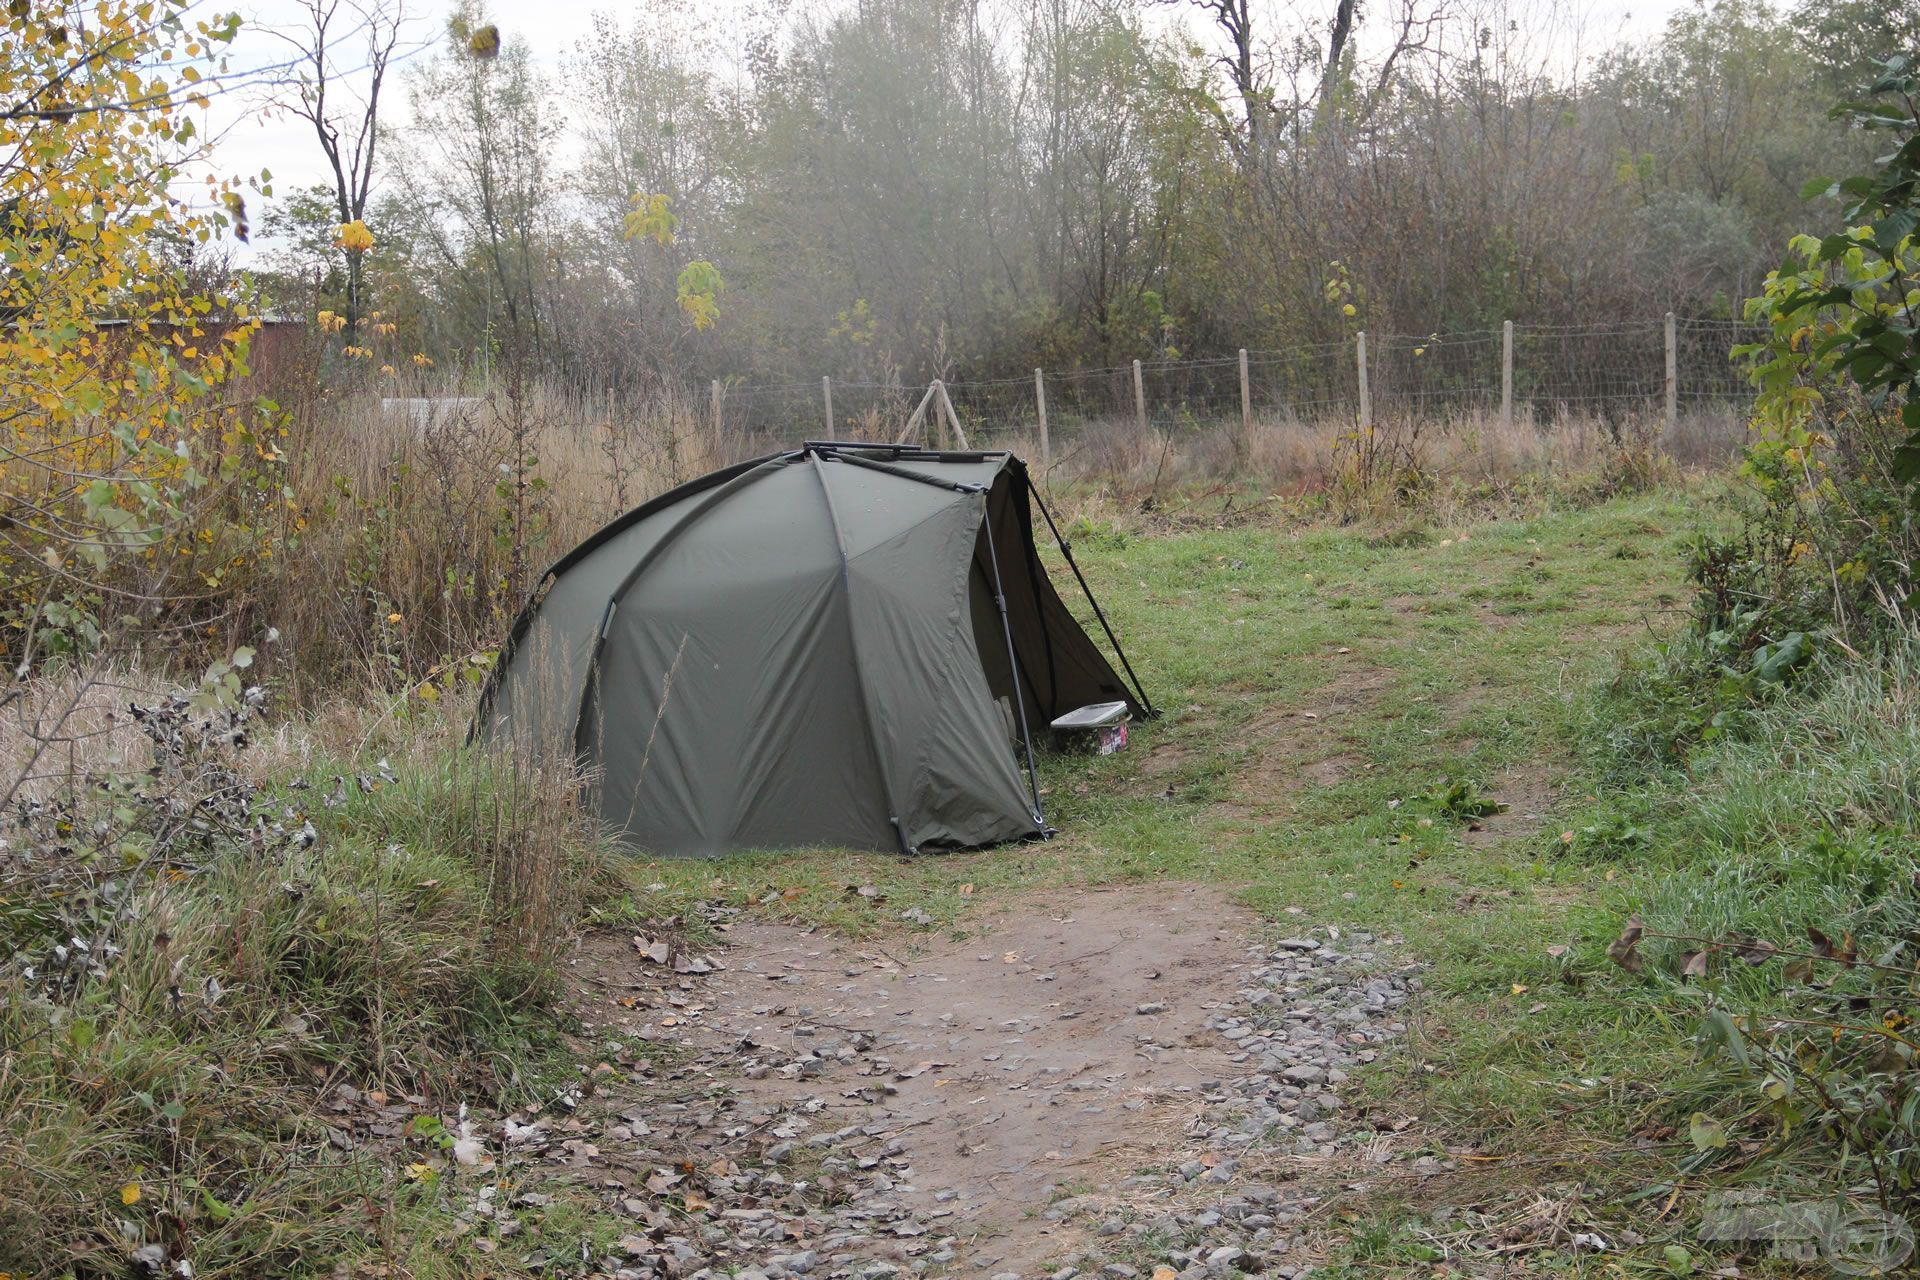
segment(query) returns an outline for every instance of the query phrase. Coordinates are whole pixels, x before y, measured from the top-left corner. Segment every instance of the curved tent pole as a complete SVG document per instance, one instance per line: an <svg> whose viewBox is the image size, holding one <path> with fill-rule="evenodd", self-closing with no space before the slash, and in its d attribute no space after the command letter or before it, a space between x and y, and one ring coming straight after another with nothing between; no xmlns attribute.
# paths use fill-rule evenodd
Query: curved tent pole
<svg viewBox="0 0 1920 1280"><path fill-rule="evenodd" d="M1033 744L1029 728L1024 698L1019 687L1020 664L1014 646L1000 567L992 529L992 516L983 499L982 506L982 527L986 535L990 561L993 567L995 599L1000 615L1007 646L1011 673L1015 684L1013 700L1017 709L1033 805L1033 818L1044 833L1048 830L1042 805Z"/></svg>
<svg viewBox="0 0 1920 1280"><path fill-rule="evenodd" d="M891 823L903 855L910 856L918 851L909 841L900 816L901 809L894 794L891 772L880 760L881 749L868 696L868 687L852 616L852 594L850 564L844 537L830 490L820 466L820 452L808 448L807 457L820 489L841 564L843 593L847 602L849 650L859 691L861 714L866 723L869 743L873 751Z"/></svg>
<svg viewBox="0 0 1920 1280"><path fill-rule="evenodd" d="M1142 684L1127 658L1113 630L1072 554L1070 544L1063 536L1037 487L1023 470L1024 478L1054 537L1112 647L1140 699L1140 703L1148 718L1156 718L1161 714L1152 704L1145 692Z"/></svg>
<svg viewBox="0 0 1920 1280"><path fill-rule="evenodd" d="M887 474L914 482L961 493L981 493L986 491L985 486L972 483L943 480L918 473L896 466L851 454L810 447L810 451L816 459L826 457L836 461Z"/></svg>

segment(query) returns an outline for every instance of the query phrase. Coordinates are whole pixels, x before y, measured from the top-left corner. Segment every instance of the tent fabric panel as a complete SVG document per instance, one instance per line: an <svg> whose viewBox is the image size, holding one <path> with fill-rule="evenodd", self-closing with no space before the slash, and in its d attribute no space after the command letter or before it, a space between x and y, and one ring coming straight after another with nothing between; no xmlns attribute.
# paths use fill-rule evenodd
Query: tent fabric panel
<svg viewBox="0 0 1920 1280"><path fill-rule="evenodd" d="M711 855L734 848L815 845L897 848L858 701L839 558L824 507L805 466L783 468L728 500L725 517L692 525L632 584L618 603L601 656L597 697L586 746L602 770L602 816L654 852Z"/></svg>
<svg viewBox="0 0 1920 1280"><path fill-rule="evenodd" d="M952 494L955 499L918 523L849 557L847 595L880 767L888 771L905 841L911 848L975 846L1037 834L1040 830L1007 733L1006 722L987 685L968 618L968 571L984 508L984 494ZM844 511L854 485L928 487L903 478L828 465L819 471L836 511Z"/></svg>
<svg viewBox="0 0 1920 1280"><path fill-rule="evenodd" d="M818 461L819 474L835 476L828 498L842 553L852 560L875 546L897 538L943 510L966 505L970 495L951 486L991 481L991 474L982 473L979 467L964 468L962 475L937 477L937 483L926 483L892 472L842 461L830 455ZM924 474L924 469L915 469L914 474Z"/></svg>
<svg viewBox="0 0 1920 1280"><path fill-rule="evenodd" d="M633 565L687 516L688 508L669 504L606 537L589 555L560 562L567 567L558 572L525 619L492 682L479 729L484 736L505 739L521 749L570 751L589 666L607 604Z"/></svg>

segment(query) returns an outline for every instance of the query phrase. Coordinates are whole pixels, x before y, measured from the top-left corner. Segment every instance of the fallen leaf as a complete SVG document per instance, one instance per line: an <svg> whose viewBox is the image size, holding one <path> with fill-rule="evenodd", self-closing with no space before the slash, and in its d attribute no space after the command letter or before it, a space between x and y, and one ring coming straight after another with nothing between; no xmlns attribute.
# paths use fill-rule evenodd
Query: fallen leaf
<svg viewBox="0 0 1920 1280"><path fill-rule="evenodd" d="M492 1158L487 1154L483 1143L471 1137L456 1140L451 1151L457 1164L469 1167L478 1167L492 1163Z"/></svg>
<svg viewBox="0 0 1920 1280"><path fill-rule="evenodd" d="M1729 1142L1723 1126L1716 1120L1704 1113L1695 1112L1690 1119L1688 1130L1689 1138L1697 1150L1702 1151L1725 1148Z"/></svg>
<svg viewBox="0 0 1920 1280"><path fill-rule="evenodd" d="M636 935L632 940L632 945L643 957L656 963L666 964L671 956L671 949L668 943L663 940L650 940Z"/></svg>
<svg viewBox="0 0 1920 1280"><path fill-rule="evenodd" d="M1644 930L1636 916L1630 919L1620 935L1609 945L1607 953L1610 959L1631 973L1640 973L1644 967L1644 961L1636 949Z"/></svg>
<svg viewBox="0 0 1920 1280"><path fill-rule="evenodd" d="M909 1068L904 1069L896 1074L896 1080L907 1080L916 1078L931 1069L949 1064L928 1060L919 1062Z"/></svg>
<svg viewBox="0 0 1920 1280"><path fill-rule="evenodd" d="M1681 976L1684 978L1704 978L1707 974L1707 950L1682 953Z"/></svg>
<svg viewBox="0 0 1920 1280"><path fill-rule="evenodd" d="M130 1182L122 1186L119 1193L121 1203L126 1206L131 1206L135 1204L141 1199L142 1191L137 1183Z"/></svg>

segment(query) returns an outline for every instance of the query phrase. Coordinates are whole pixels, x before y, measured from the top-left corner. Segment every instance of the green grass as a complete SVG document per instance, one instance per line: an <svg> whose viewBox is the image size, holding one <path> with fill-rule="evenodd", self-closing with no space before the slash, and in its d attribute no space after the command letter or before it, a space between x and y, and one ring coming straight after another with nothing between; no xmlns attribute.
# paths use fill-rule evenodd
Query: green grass
<svg viewBox="0 0 1920 1280"><path fill-rule="evenodd" d="M1684 598L1679 551L1702 517L1700 492L1620 500L1592 509L1438 530L1416 547L1361 530L1240 528L1157 536L1092 538L1077 553L1165 718L1138 728L1128 750L1109 758L1049 758L1042 778L1059 836L1049 843L914 860L829 853L747 855L709 863L646 862L630 869L635 890L613 909L638 915L672 913L693 899L718 897L850 932L901 931L906 908L925 909L935 930L965 933L1001 899L1041 887L1163 880L1218 882L1270 917L1297 906L1309 922L1399 934L1432 966L1423 1035L1405 1060L1431 1117L1453 1138L1497 1151L1538 1146L1542 1133L1564 1134L1570 1147L1627 1133L1634 1118L1629 1105L1596 1122L1593 1095L1542 1084L1622 1071L1645 1058L1641 1011L1625 1012L1563 981L1570 968L1544 949L1568 941L1596 956L1643 881L1630 859L1568 856L1558 818L1593 808L1580 787L1555 801L1551 820L1497 819L1494 839L1469 842L1445 815L1424 826L1410 800L1453 782L1539 805L1578 777L1588 692ZM864 883L886 893L881 907L845 890ZM1381 1074L1380 1091L1403 1091L1411 1081ZM1313 767L1337 761L1338 777Z"/></svg>

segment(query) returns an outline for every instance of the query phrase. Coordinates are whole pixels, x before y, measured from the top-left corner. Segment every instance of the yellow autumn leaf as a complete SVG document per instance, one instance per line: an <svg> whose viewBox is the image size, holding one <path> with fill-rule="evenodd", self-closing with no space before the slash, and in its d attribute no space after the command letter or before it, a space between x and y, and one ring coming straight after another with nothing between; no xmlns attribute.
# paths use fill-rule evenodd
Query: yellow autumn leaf
<svg viewBox="0 0 1920 1280"><path fill-rule="evenodd" d="M335 242L336 246L350 253L363 253L373 248L375 241L369 229L363 220L356 219L338 226Z"/></svg>
<svg viewBox="0 0 1920 1280"><path fill-rule="evenodd" d="M120 1189L119 1195L122 1205L131 1206L137 1203L142 1197L142 1191L139 1185L133 1181L123 1185Z"/></svg>

